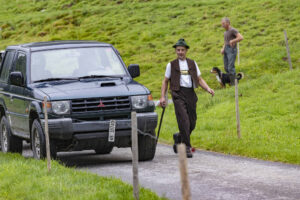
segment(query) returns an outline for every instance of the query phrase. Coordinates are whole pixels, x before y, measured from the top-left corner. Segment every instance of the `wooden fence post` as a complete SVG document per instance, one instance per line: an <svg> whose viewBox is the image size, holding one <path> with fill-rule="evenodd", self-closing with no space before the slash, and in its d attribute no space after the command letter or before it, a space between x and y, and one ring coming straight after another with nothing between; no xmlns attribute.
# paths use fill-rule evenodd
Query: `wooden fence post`
<svg viewBox="0 0 300 200"><path fill-rule="evenodd" d="M284 30L284 32L286 47L287 55L290 68L290 70L294 69L292 68L292 64L290 55L290 51L288 43L288 39L286 30Z"/></svg>
<svg viewBox="0 0 300 200"><path fill-rule="evenodd" d="M135 111L131 113L132 138L131 137L132 143L132 156L133 174L133 190L134 198L137 200L139 199L139 187L138 168L138 139L137 126L137 122L136 113Z"/></svg>
<svg viewBox="0 0 300 200"><path fill-rule="evenodd" d="M48 121L47 104L47 98L45 95L44 100L44 107L45 123L45 128L44 126L45 132L46 148L47 164L48 171L49 173L51 169L51 165L50 150L50 145L49 136Z"/></svg>
<svg viewBox="0 0 300 200"><path fill-rule="evenodd" d="M178 145L177 145L179 157L179 163L180 171L181 181L182 195L182 199L185 200L190 200L191 198L189 182L188 178L187 165L186 149L186 145L184 144L180 144Z"/></svg>
<svg viewBox="0 0 300 200"><path fill-rule="evenodd" d="M236 114L237 130L237 135L239 139L241 138L240 127L240 121L239 108L238 93L238 81L235 77L235 98L236 110Z"/></svg>

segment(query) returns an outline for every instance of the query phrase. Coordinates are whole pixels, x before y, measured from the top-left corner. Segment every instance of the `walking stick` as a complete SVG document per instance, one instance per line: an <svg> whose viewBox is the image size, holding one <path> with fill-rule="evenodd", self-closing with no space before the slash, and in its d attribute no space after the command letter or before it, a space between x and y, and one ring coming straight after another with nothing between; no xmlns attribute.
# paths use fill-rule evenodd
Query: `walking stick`
<svg viewBox="0 0 300 200"><path fill-rule="evenodd" d="M165 111L165 107L162 107L163 109L160 120L159 128L158 131L156 143L157 144L159 137L162 123Z"/></svg>

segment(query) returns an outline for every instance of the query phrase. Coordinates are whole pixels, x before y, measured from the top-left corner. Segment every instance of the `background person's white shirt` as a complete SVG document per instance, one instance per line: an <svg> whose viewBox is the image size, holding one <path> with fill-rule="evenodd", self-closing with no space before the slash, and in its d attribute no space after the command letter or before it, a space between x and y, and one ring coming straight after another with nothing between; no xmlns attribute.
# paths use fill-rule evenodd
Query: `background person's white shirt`
<svg viewBox="0 0 300 200"><path fill-rule="evenodd" d="M192 88L193 86L192 82L191 75L180 75L180 85L181 87ZM189 70L187 62L187 60L182 60L178 59L179 61L179 63L180 71ZM171 78L171 63L168 63L166 68L165 77L169 79ZM196 62L195 62L197 73L198 78L201 74L201 73L198 66Z"/></svg>

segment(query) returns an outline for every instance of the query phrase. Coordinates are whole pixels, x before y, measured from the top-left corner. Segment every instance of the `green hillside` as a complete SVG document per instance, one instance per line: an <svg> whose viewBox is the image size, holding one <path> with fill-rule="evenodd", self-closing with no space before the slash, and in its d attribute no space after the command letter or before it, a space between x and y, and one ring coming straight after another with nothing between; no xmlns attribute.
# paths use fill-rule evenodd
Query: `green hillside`
<svg viewBox="0 0 300 200"><path fill-rule="evenodd" d="M262 159L269 160L300 164L300 69L276 75L265 75L258 79L249 81L240 85L239 91L240 97L239 97L241 128L242 139L238 140L236 130L235 103L234 88L225 89L217 92L213 98L208 94L204 94L198 95L197 115L198 117L196 128L191 137L192 145L198 148L215 151L222 152L229 154L240 155ZM170 105L165 112L165 119L162 128L161 140L167 143L172 143L172 134L178 131L176 124L175 114L173 105ZM156 109L161 112L160 108Z"/></svg>
<svg viewBox="0 0 300 200"><path fill-rule="evenodd" d="M160 87L166 64L175 57L174 52L171 46L182 36L191 46L189 57L197 61L204 77L214 88L218 87L214 77L208 73L212 66L222 66L222 57L219 52L223 41L223 30L220 25L220 21L223 16L227 16L231 18L233 26L237 28L243 35L245 39L240 45L241 53L241 64L237 70L245 72L247 79L254 79L264 74L283 72L288 69L286 57L283 29L287 30L290 41L290 46L294 67L299 67L300 39L298 22L300 21L300 5L298 0L290 0L286 1L278 0L267 1L259 0L248 1L238 0L211 0L205 1L193 0L185 1L175 0L171 1L161 0L117 0L113 1L109 0L14 0L10 1L0 0L1 5L0 10L1 42L0 47L4 49L6 45L36 41L71 39L81 39L96 40L114 44L120 52L127 65L131 63L139 63L142 69L142 75L138 80L151 89L155 98L159 96Z"/></svg>
<svg viewBox="0 0 300 200"><path fill-rule="evenodd" d="M24 43L36 41L81 39L94 40L111 43L119 50L126 64L136 63L140 64L142 74L137 80L146 85L152 92L155 99L159 98L161 83L163 79L166 64L176 56L172 46L179 38L185 38L191 48L188 57L196 60L204 78L216 92L216 96L212 98L201 90L196 90L199 96L197 129L192 137L193 145L197 147L210 150L259 158L300 164L300 113L299 74L300 58L300 36L299 32L300 10L299 0L255 0L251 1L237 0L193 0L185 1L175 0L171 1L163 0L69 0L14 0L10 1L0 0L1 49L11 44ZM214 76L208 72L214 66L223 67L220 49L223 43L223 29L220 24L221 18L227 16L232 20L232 25L240 31L245 39L240 44L241 65L237 66L237 71L243 71L247 77L240 82L240 105L242 133L242 140L238 141L235 134L235 127L234 88L221 90ZM163 126L162 139L166 142L171 142L171 135L177 128L173 109L171 105L166 112L167 117ZM283 32L285 28L288 34L293 66L296 70L289 73Z"/></svg>

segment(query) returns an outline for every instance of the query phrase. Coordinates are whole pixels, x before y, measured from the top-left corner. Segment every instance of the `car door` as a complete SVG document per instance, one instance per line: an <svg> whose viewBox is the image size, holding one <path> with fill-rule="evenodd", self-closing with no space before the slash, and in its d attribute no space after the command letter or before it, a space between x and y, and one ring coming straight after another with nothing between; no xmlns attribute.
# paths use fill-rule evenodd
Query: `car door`
<svg viewBox="0 0 300 200"><path fill-rule="evenodd" d="M26 101L28 101L27 97L24 96L24 88L26 81L26 55L24 52L18 51L14 61L13 64L13 71L17 72L21 72L24 78L24 82L23 82L22 86L12 85L11 83L10 88L11 92L13 93L10 102L10 117L13 123L12 123L11 127L16 135L18 135L24 138L29 138L28 127L29 122L28 121L29 115Z"/></svg>
<svg viewBox="0 0 300 200"><path fill-rule="evenodd" d="M1 69L0 78L0 97L2 105L6 108L6 117L7 117L10 124L11 126L12 124L12 122L10 117L10 113L12 106L11 107L11 102L12 94L10 90L10 86L8 83L9 75L12 69L12 65L15 54L15 50L7 50L5 54Z"/></svg>

